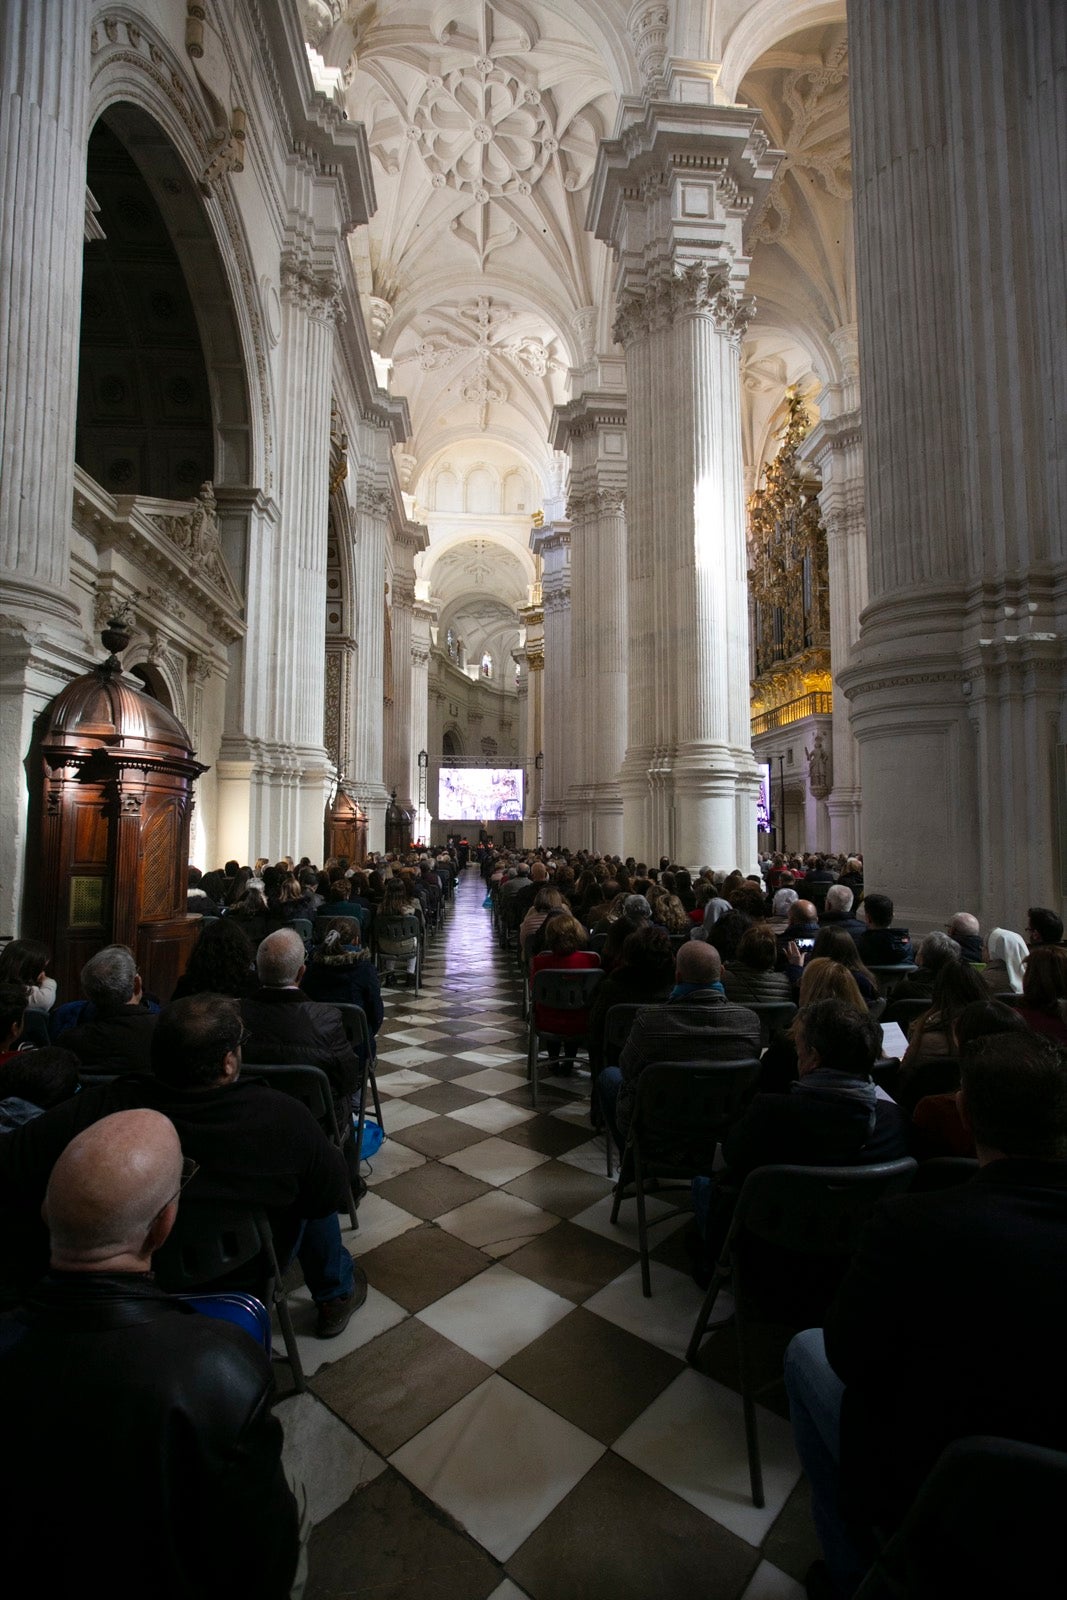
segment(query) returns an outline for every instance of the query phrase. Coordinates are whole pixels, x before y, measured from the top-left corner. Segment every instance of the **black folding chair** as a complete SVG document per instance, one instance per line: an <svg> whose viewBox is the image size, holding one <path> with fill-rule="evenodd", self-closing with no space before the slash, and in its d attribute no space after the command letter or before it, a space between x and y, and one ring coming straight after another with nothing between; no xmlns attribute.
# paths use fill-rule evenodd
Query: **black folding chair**
<svg viewBox="0 0 1067 1600"><path fill-rule="evenodd" d="M420 991L423 948L423 925L415 915L383 916L379 913L376 917L374 926L375 944L375 957L379 972L383 971L382 962L407 964L412 955L395 953L380 949L382 942L401 944L413 939L415 943L414 957L415 961L415 994ZM393 967L387 966L384 970L391 971Z"/></svg>
<svg viewBox="0 0 1067 1600"><path fill-rule="evenodd" d="M577 969L543 969L533 975L528 1033L527 1077L531 1080L533 1107L538 1107L538 1072L541 1042L557 1042L577 1050L580 1044L585 1046L588 1060L588 1041L585 1034L572 1035L556 1033L538 1028L536 1020L538 1006L542 1005L548 1009L567 1012L587 1012L595 989L605 976L599 968Z"/></svg>
<svg viewBox="0 0 1067 1600"><path fill-rule="evenodd" d="M165 1291L176 1293L194 1289L209 1290L222 1280L229 1280L244 1267L250 1267L249 1279L257 1298L276 1309L297 1392L304 1392L307 1387L269 1220L264 1210L219 1202L204 1202L182 1198L171 1234L152 1260L156 1281Z"/></svg>
<svg viewBox="0 0 1067 1600"><path fill-rule="evenodd" d="M906 1035L912 1023L930 1009L931 1001L923 998L907 999L893 999L888 996L883 1020L888 1023L894 1022L901 1026Z"/></svg>
<svg viewBox="0 0 1067 1600"><path fill-rule="evenodd" d="M978 1159L958 1156L939 1156L920 1162L912 1187L912 1192L930 1192L951 1188L970 1181L977 1174L979 1167Z"/></svg>
<svg viewBox="0 0 1067 1600"><path fill-rule="evenodd" d="M951 1594L985 1600L1021 1593L1040 1597L1067 1593L1063 1511L1067 1501L1067 1453L1002 1438L974 1436L950 1443L924 1482L901 1527L888 1542L856 1592L855 1600L943 1600ZM1020 1578L1020 1555L1025 1551L1025 1577Z"/></svg>
<svg viewBox="0 0 1067 1600"><path fill-rule="evenodd" d="M919 969L915 963L901 963L899 964L868 964L867 969L876 980L882 993L890 997L896 985Z"/></svg>
<svg viewBox="0 0 1067 1600"><path fill-rule="evenodd" d="M760 1068L758 1059L750 1058L732 1062L657 1063L646 1066L638 1079L636 1105L629 1125L611 1212L611 1221L616 1224L625 1192L632 1184L636 1201L643 1296L651 1296L645 1201L645 1183L654 1178L659 1188L664 1180L683 1181L686 1188L694 1177L711 1175L718 1143L742 1111Z"/></svg>
<svg viewBox="0 0 1067 1600"><path fill-rule="evenodd" d="M346 1127L339 1126L332 1085L326 1073L319 1067L307 1064L255 1065L247 1068L248 1076L260 1076L267 1079L271 1087L300 1101L311 1113L337 1148L342 1151L352 1136L351 1117L346 1118ZM349 1182L349 1210L351 1226L358 1230L357 1198Z"/></svg>
<svg viewBox="0 0 1067 1600"><path fill-rule="evenodd" d="M769 1001L761 1002L740 1001L736 1002L755 1014L759 1020L761 1029L761 1044L764 1049L768 1046L773 1030L788 1027L796 1015L797 1007L792 1001Z"/></svg>
<svg viewBox="0 0 1067 1600"><path fill-rule="evenodd" d="M882 1198L908 1190L918 1167L914 1159L907 1159L865 1167L810 1167L790 1165L760 1167L747 1176L737 1198L728 1234L687 1348L687 1359L694 1364L719 1292L725 1283L734 1294L736 1334L753 1505L763 1507L764 1497L755 1400L774 1384L755 1389L747 1331L750 1312L748 1255L753 1242L766 1243L800 1256L847 1260L854 1252L861 1230Z"/></svg>
<svg viewBox="0 0 1067 1600"><path fill-rule="evenodd" d="M637 1014L647 1003L620 1003L609 1008L605 1020L602 1054L604 1067L618 1066L622 1050L627 1040ZM612 1134L601 1116L597 1088L594 1080L591 1096L591 1109L594 1126L598 1127L603 1122L606 1145L607 1177L614 1177L613 1144Z"/></svg>

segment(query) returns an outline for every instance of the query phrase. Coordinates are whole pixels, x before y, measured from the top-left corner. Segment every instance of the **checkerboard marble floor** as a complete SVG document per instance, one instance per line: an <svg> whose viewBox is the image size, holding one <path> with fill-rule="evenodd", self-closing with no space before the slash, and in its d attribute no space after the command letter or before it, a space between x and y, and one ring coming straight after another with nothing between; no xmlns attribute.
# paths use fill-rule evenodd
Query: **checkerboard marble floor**
<svg viewBox="0 0 1067 1600"><path fill-rule="evenodd" d="M459 1600L799 1600L802 1574L818 1552L780 1391L760 1415L767 1506L751 1507L732 1329L708 1340L698 1370L685 1365L684 1351L701 1296L688 1274L678 1218L654 1200L653 1298L641 1297L633 1203L612 1227L603 1141L589 1126L588 1077L544 1081L537 1113L525 1080L525 1034L514 957L495 946L479 874L468 868L426 957L421 994L388 989L377 1064L387 1139L372 1164L358 1232L345 1236L369 1276L369 1300L337 1340L310 1338L314 1308L296 1304L298 1330L311 1392L280 1402L288 1452L307 1483L313 1520L308 1596ZM781 1346L760 1353L772 1374Z"/></svg>

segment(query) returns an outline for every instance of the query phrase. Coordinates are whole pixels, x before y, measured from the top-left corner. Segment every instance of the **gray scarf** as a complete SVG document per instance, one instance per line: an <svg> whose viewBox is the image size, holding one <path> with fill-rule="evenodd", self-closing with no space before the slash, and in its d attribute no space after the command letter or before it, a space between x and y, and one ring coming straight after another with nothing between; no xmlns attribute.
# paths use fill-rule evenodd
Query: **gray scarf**
<svg viewBox="0 0 1067 1600"><path fill-rule="evenodd" d="M876 1122L877 1093L875 1084L870 1079L862 1080L825 1067L819 1067L806 1074L793 1086L794 1091L817 1091L852 1100L865 1107L869 1117L869 1133L873 1134Z"/></svg>

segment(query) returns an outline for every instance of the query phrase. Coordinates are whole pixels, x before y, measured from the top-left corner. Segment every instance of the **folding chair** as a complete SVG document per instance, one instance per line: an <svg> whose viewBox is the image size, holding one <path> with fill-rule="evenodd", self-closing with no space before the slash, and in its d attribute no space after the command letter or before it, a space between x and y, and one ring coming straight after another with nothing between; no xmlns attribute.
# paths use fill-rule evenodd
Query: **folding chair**
<svg viewBox="0 0 1067 1600"><path fill-rule="evenodd" d="M252 1267L258 1299L276 1308L297 1391L304 1392L307 1387L269 1220L264 1210L225 1203L191 1200L183 1196L171 1234L152 1260L158 1286L168 1292L209 1291L212 1284L229 1278L245 1266Z"/></svg>
<svg viewBox="0 0 1067 1600"><path fill-rule="evenodd" d="M531 993L528 1046L527 1075L531 1082L533 1106L538 1107L538 1071L541 1041L559 1042L576 1047L584 1043L588 1057L588 1042L585 1035L563 1035L539 1029L536 1022L538 1004L555 1011L586 1012L591 1004L593 992L605 975L599 968L578 969L543 969L534 974Z"/></svg>
<svg viewBox="0 0 1067 1600"><path fill-rule="evenodd" d="M694 1177L711 1176L718 1143L741 1113L760 1067L756 1057L732 1062L651 1063L643 1069L638 1080L636 1104L629 1126L613 1202L610 1221L616 1225L626 1189L633 1186L637 1210L642 1289L645 1298L652 1296L645 1207L645 1187L647 1180L674 1180L675 1189L683 1179L686 1189Z"/></svg>
<svg viewBox="0 0 1067 1600"><path fill-rule="evenodd" d="M363 1070L358 1091L358 1118L355 1136L357 1168L362 1156L364 1130L366 1118L366 1093L369 1084L375 1110L376 1119L384 1135L385 1127L374 1067L376 1047L366 1016L361 1007L350 1003L338 1003L337 1008L341 1014L347 1038L360 1057Z"/></svg>
<svg viewBox="0 0 1067 1600"><path fill-rule="evenodd" d="M773 1245L800 1256L848 1259L854 1252L860 1234L876 1205L885 1197L907 1191L918 1169L915 1160L909 1159L865 1167L811 1167L788 1165L760 1167L747 1175L737 1199L727 1237L687 1348L687 1361L694 1363L719 1291L727 1283L735 1295L735 1322L752 1499L756 1508L765 1505L755 1401L770 1385L758 1390L753 1387L752 1358L748 1343L749 1299L748 1250L754 1240Z"/></svg>
<svg viewBox="0 0 1067 1600"><path fill-rule="evenodd" d="M931 1000L920 998L895 1000L888 996L884 1017L885 1022L894 1022L900 1025L906 1035L911 1024L930 1009Z"/></svg>
<svg viewBox="0 0 1067 1600"><path fill-rule="evenodd" d="M622 1050L627 1040L637 1013L644 1008L644 1003L622 1003L611 1006L606 1014L602 1054L604 1067L618 1066ZM603 1124L606 1144L606 1171L609 1178L614 1177L613 1144L612 1132L601 1115L597 1087L594 1079L591 1095L591 1110L594 1127Z"/></svg>
<svg viewBox="0 0 1067 1600"><path fill-rule="evenodd" d="M868 964L867 969L878 983L880 992L891 998L894 987L905 978L915 973L919 969L915 963L900 963L898 964Z"/></svg>
<svg viewBox="0 0 1067 1600"><path fill-rule="evenodd" d="M312 920L303 918L297 918L291 920L287 925L299 934L306 946L310 943L312 936Z"/></svg>
<svg viewBox="0 0 1067 1600"><path fill-rule="evenodd" d="M375 920L375 960L380 973L394 970L391 964L383 968L382 963L401 963L405 970L411 955L381 950L382 941L399 945L413 939L415 943L415 995L420 991L423 944L423 927L416 915L383 916L379 913Z"/></svg>
<svg viewBox="0 0 1067 1600"><path fill-rule="evenodd" d="M754 1013L759 1020L761 1029L761 1044L763 1048L768 1047L773 1029L789 1027L798 1009L792 1001L778 1001L762 1002L738 1001L744 1008Z"/></svg>
<svg viewBox="0 0 1067 1600"><path fill-rule="evenodd" d="M319 1067L307 1064L257 1065L249 1065L248 1075L265 1077L273 1088L298 1100L305 1105L341 1152L352 1136L351 1117L347 1119L346 1129L339 1126L334 1100L333 1088L325 1072ZM349 1210L351 1226L358 1230L357 1197L349 1183Z"/></svg>

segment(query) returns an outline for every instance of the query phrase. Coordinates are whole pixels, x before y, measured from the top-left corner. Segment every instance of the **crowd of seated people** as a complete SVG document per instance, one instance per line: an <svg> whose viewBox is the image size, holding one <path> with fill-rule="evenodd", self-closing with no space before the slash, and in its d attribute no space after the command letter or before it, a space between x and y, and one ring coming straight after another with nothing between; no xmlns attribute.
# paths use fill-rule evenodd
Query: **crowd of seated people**
<svg viewBox="0 0 1067 1600"><path fill-rule="evenodd" d="M694 1188L694 1276L706 1282L746 1174L766 1163L850 1166L951 1154L983 1163L967 1201L915 1196L885 1214L829 1304L830 1286L797 1281L792 1313L815 1294L827 1333L793 1348L789 1373L801 1453L816 1490L818 1528L828 1560L825 1594L847 1600L871 1556L863 1538L873 1522L890 1532L942 1443L973 1422L1006 1435L1067 1447L1061 1379L1039 1424L1025 1389L968 1409L955 1379L919 1449L897 1440L902 1424L877 1389L877 1371L862 1341L887 1290L870 1287L880 1270L904 1287L899 1339L926 1321L927 1301L907 1306L908 1252L928 1226L924 1263L960 1248L954 1283L980 1268L983 1228L1034 1237L1016 1262L994 1258L1023 1303L1042 1316L1041 1351L1067 1335L1062 1265L1067 1219L1067 952L1056 913L1032 906L1024 933L981 927L971 913L946 910L944 929L913 941L886 893L864 894L862 859L767 857L757 875L560 851L509 855L483 847L476 854L497 933L529 975L559 970L603 973L585 1011L536 1012L560 1071L571 1075L579 1043L587 1045L598 1107L620 1149L627 1145L642 1071L656 1061L757 1062L751 1098L723 1141L721 1175ZM256 1064L308 1062L327 1073L338 1111L348 1118L365 1069L335 1007L359 1005L373 1037L383 1021L381 982L414 978L418 954L460 871L454 851L365 864L256 861L203 874L191 885L206 921L173 996L164 1007L144 990L132 951L110 945L85 964L80 995L56 994L45 947L12 940L0 955L0 1217L14 1246L3 1291L33 1308L28 1324L45 1331L86 1308L62 1276L77 1269L77 1217L52 1253L52 1278L36 1303L29 1287L48 1262L49 1239L40 1217L58 1218L65 1156L96 1128L104 1157L143 1127L157 1154L161 1198L123 1272L148 1272L144 1243L168 1232L174 1131L182 1156L199 1167L188 1196L263 1206L282 1259L299 1258L324 1339L339 1334L367 1296L366 1278L344 1249L339 1224L359 1172L301 1103L255 1075ZM891 1441L884 1481L844 1513L804 1424L830 1394L841 1446L832 1471L846 1476L874 1425ZM899 1398L904 1371L924 1395L946 1375L920 1366L914 1349L899 1363L882 1325L876 1342ZM888 1056L878 1013L900 1002L907 1046ZM633 1006L628 1034L605 1046L613 1006ZM1035 1285L1026 1274L1059 1251L1058 1283ZM789 1288L795 1264L767 1257L768 1285ZM753 1006L797 1007L768 1034ZM947 1362L952 1344L927 1329L930 1360ZM994 1367L1000 1345L983 1335L974 1345ZM284 1488L276 1490L291 1545L294 1522ZM418 933L395 934L397 917L411 918ZM243 1377L258 1405L260 1374ZM970 1325L956 1318L957 1352Z"/></svg>

